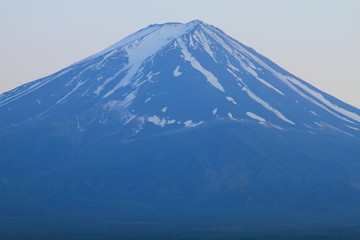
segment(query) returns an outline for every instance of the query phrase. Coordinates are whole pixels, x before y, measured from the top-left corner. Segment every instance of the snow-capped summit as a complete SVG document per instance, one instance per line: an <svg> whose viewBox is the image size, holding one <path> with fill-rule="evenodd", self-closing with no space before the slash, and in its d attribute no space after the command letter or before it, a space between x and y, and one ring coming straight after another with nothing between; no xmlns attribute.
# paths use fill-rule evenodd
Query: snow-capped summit
<svg viewBox="0 0 360 240"><path fill-rule="evenodd" d="M260 125L280 130L295 129L314 133L322 129L331 129L349 135L358 134L360 130L360 110L353 107L321 91L286 71L255 51L230 37L220 30L199 20L195 20L185 24L177 23L156 24L148 26L105 49L52 75L24 85L1 95L0 100L0 112L3 117L0 121L2 127L11 126L16 127L32 122L66 118L78 131L82 132L111 123L116 123L116 128L125 130L127 136L132 136L199 126L217 120L235 121Z"/></svg>

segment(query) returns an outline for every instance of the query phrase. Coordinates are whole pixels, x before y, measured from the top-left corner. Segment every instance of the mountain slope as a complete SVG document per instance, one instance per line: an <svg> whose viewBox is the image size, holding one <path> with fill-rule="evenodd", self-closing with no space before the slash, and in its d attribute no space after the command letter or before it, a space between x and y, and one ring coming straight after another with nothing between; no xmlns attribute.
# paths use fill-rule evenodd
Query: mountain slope
<svg viewBox="0 0 360 240"><path fill-rule="evenodd" d="M179 223L187 223L186 230L209 229L269 231L276 229L318 229L359 225L360 203L360 110L323 92L291 74L255 51L233 39L214 26L196 20L185 24L173 23L150 25L104 50L49 76L21 86L0 96L0 208L1 212L0 223L12 234L33 228L40 232L78 231L69 225L75 220L84 233L97 227L101 231L110 232L119 227L123 231L140 226L145 229L150 226L174 230ZM104 219L101 225L96 219Z"/></svg>

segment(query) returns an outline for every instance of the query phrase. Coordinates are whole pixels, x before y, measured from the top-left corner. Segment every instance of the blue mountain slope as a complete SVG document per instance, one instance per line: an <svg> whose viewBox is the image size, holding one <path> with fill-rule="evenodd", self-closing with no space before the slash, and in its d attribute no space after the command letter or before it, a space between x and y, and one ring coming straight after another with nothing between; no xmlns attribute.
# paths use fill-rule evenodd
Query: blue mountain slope
<svg viewBox="0 0 360 240"><path fill-rule="evenodd" d="M199 21L194 21L186 24L173 23L158 25L152 25L130 36L108 48L53 75L24 85L2 95L0 99L1 126L17 126L31 122L42 121L62 117L72 122L77 131L85 132L109 122L116 122L133 137L144 135L147 130L161 132L206 124L212 121L222 119L245 122L256 122L264 126L282 129L298 129L313 133L325 128L331 128L343 133L358 136L360 131L360 110L334 98L292 75L251 49L231 38L215 27Z"/></svg>
<svg viewBox="0 0 360 240"><path fill-rule="evenodd" d="M291 74L255 51L227 35L217 28L197 20L185 24L173 23L150 25L104 50L49 76L21 86L0 96L0 226L5 226L6 231L0 231L0 237L38 232L44 235L53 233L97 231L118 234L140 228L150 232L160 226L162 230L177 231L179 224L187 223L184 231L220 229L224 231L273 231L281 229L329 229L360 225L360 110L329 95Z"/></svg>

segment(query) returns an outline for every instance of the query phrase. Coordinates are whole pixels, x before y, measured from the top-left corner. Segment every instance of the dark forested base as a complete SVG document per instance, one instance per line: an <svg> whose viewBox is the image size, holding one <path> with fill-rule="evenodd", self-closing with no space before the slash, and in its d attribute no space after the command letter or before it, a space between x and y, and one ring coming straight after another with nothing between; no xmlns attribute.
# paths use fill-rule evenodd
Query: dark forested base
<svg viewBox="0 0 360 240"><path fill-rule="evenodd" d="M4 138L1 151L2 159L0 193L0 236L4 239L42 239L95 239L343 239L360 236L360 195L357 188L360 178L358 159L360 153L359 142L354 138L329 132L313 135L229 122L218 122L199 128L164 134L126 142L116 141L116 134L104 136L95 141L83 141L75 135L61 135L51 134L53 138L45 138L43 132L36 128L19 133L22 141L15 138ZM16 143L24 151L20 152L10 146Z"/></svg>
<svg viewBox="0 0 360 240"><path fill-rule="evenodd" d="M52 239L56 240L79 239L99 240L132 239L136 240L149 239L159 240L166 239L214 239L218 240L222 239L259 240L358 240L360 236L360 225L343 227L347 224L340 224L342 227L337 226L329 227L328 223L322 226L320 225L308 227L312 225L305 222L297 224L293 222L276 222L256 221L250 222L236 221L236 219L204 219L198 216L186 216L191 218L182 219L180 218L167 220L158 216L151 219L123 219L99 216L79 216L72 218L33 217L28 219L24 218L20 219L1 219L1 228L0 239L15 240L22 239L33 240Z"/></svg>

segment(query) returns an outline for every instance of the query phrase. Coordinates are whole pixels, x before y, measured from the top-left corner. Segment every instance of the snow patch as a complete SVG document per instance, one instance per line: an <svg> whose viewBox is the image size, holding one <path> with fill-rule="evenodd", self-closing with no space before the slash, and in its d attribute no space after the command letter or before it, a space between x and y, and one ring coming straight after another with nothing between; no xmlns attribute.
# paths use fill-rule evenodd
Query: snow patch
<svg viewBox="0 0 360 240"><path fill-rule="evenodd" d="M185 127L196 127L202 124L203 123L205 122L201 121L197 123L195 123L191 120L188 120L184 122Z"/></svg>
<svg viewBox="0 0 360 240"><path fill-rule="evenodd" d="M172 120L167 120L167 124L175 124L176 122L176 120L174 119Z"/></svg>
<svg viewBox="0 0 360 240"><path fill-rule="evenodd" d="M173 120L164 119L166 118L161 118L156 115L148 117L147 116L147 121L148 121L156 125L163 127L167 124L172 124L176 123L176 120L172 119Z"/></svg>
<svg viewBox="0 0 360 240"><path fill-rule="evenodd" d="M235 120L235 119L232 114L233 113L228 112L230 113L227 114L229 118Z"/></svg>
<svg viewBox="0 0 360 240"><path fill-rule="evenodd" d="M226 99L236 105L237 105L237 103L232 97L226 96Z"/></svg>
<svg viewBox="0 0 360 240"><path fill-rule="evenodd" d="M181 75L183 73L179 71L180 66L177 66L173 73L174 76L177 77Z"/></svg>
<svg viewBox="0 0 360 240"><path fill-rule="evenodd" d="M165 126L167 121L166 120L165 118L160 119L157 115L153 115L155 116L148 117L147 119L150 123L151 122L156 125L163 127Z"/></svg>

